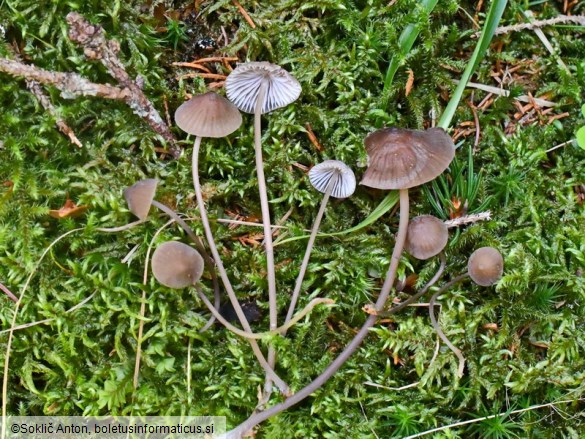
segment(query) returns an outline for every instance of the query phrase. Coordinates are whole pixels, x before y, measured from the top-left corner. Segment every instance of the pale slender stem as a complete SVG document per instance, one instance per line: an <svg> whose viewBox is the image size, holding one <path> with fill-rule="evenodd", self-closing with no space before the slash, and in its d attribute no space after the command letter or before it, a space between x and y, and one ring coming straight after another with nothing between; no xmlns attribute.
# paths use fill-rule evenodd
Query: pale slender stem
<svg viewBox="0 0 585 439"><path fill-rule="evenodd" d="M429 315L433 326L438 335L449 348L457 357L459 361L458 372L458 376L462 378L465 364L465 359L460 350L453 345L442 331L435 316L434 311L435 304L437 297L445 292L450 287L468 277L468 272L455 278L433 294L429 302Z"/></svg>
<svg viewBox="0 0 585 439"><path fill-rule="evenodd" d="M197 136L194 143L194 147L192 159L192 172L195 192L200 213L201 220L212 255L216 263L218 271L223 283L231 303L242 326L246 332L251 333L251 328L239 303L225 269L213 237L204 202L198 172L198 159L201 142L201 137ZM249 340L250 344L255 355L268 376L274 381L283 394L288 394L289 388L283 380L279 378L274 371L269 365L255 340Z"/></svg>
<svg viewBox="0 0 585 439"><path fill-rule="evenodd" d="M231 431L225 434L224 438L239 438L244 434L260 423L300 402L321 387L326 381L332 377L357 349L368 334L370 329L376 322L377 316L370 315L367 319L360 330L349 344L337 358L316 378L308 385L290 397L285 401L253 415L247 420ZM389 269L382 289L375 306L378 311L382 310L388 297L395 280L397 270L405 242L408 223L408 207L409 201L407 189L400 189L400 218L398 231Z"/></svg>
<svg viewBox="0 0 585 439"><path fill-rule="evenodd" d="M197 292L200 298L221 324L225 326L227 329L235 334L247 339L254 340L258 340L266 337L283 334L291 327L304 317L316 306L320 304L332 304L336 303L332 299L322 298L315 298L289 321L283 325L274 330L258 333L252 333L241 330L229 323L213 306L201 290L199 286L195 286Z"/></svg>
<svg viewBox="0 0 585 439"><path fill-rule="evenodd" d="M327 187L323 198L321 202L320 207L311 232L302 263L295 285L292 295L291 301L285 321L285 323L291 319L295 309L302 285L303 280L306 273L312 250L327 203L337 178L332 177Z"/></svg>
<svg viewBox="0 0 585 439"><path fill-rule="evenodd" d="M264 173L261 140L261 120L262 108L267 90L267 83L264 81L260 88L256 103L254 117L254 137L256 166L263 224L264 230L264 238L267 263L267 269L269 301L269 310L270 330L277 328L277 307L276 292L275 269L273 249L272 230L267 191Z"/></svg>
<svg viewBox="0 0 585 439"><path fill-rule="evenodd" d="M111 233L119 232L131 229L132 228L145 222L146 222L146 218L142 220L138 220L127 224L126 225L112 228L96 228L95 230L102 232Z"/></svg>

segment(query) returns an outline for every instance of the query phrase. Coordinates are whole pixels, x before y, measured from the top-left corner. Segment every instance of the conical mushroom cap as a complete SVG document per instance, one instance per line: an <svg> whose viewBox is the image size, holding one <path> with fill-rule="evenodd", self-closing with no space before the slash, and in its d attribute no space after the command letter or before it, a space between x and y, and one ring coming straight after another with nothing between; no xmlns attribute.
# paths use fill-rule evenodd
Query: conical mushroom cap
<svg viewBox="0 0 585 439"><path fill-rule="evenodd" d="M309 171L309 179L314 188L320 192L325 193L329 184L331 179L335 179L331 193L331 196L337 198L346 198L354 193L356 186L356 181L354 173L346 164L341 161L335 160L328 160L316 165Z"/></svg>
<svg viewBox="0 0 585 439"><path fill-rule="evenodd" d="M501 277L503 273L503 267L504 263L503 258L499 251L492 247L482 247L473 252L468 261L468 272L472 280L477 284L481 286L490 286L497 282Z"/></svg>
<svg viewBox="0 0 585 439"><path fill-rule="evenodd" d="M152 260L152 270L155 277L161 284L171 288L178 289L193 285L199 280L203 272L204 262L200 254L193 248L183 243L174 241L169 241L158 246L153 255Z"/></svg>
<svg viewBox="0 0 585 439"><path fill-rule="evenodd" d="M424 215L413 218L409 223L405 245L406 251L416 258L422 260L428 259L440 253L445 247L448 241L448 230L446 225L439 219L431 215Z"/></svg>
<svg viewBox="0 0 585 439"><path fill-rule="evenodd" d="M158 180L154 179L144 179L125 189L124 194L125 199L128 205L129 210L137 217L141 220L145 220L147 217L156 191Z"/></svg>
<svg viewBox="0 0 585 439"><path fill-rule="evenodd" d="M365 144L368 157L368 167L360 184L379 189L405 189L417 186L432 180L441 174L449 165L454 157L455 147L450 137L440 128L433 128L423 131L395 128L385 128L369 134L365 140Z"/></svg>
<svg viewBox="0 0 585 439"><path fill-rule="evenodd" d="M261 85L266 82L267 88L261 113L263 114L288 105L296 100L301 92L301 87L298 81L289 73L279 66L268 62L249 62L238 65L228 76L225 83L227 97L242 111L249 113L254 113L255 108Z"/></svg>
<svg viewBox="0 0 585 439"><path fill-rule="evenodd" d="M197 136L204 137L218 138L227 136L239 128L242 122L242 117L236 106L225 98L213 92L209 92L204 94L196 96L192 98L178 107L175 113L175 121L178 127L186 132Z"/></svg>

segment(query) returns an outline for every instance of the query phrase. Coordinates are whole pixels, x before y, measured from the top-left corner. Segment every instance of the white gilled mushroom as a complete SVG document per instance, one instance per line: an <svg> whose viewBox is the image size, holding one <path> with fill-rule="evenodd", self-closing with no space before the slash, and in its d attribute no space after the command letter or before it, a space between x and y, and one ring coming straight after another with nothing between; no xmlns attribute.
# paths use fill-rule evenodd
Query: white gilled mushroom
<svg viewBox="0 0 585 439"><path fill-rule="evenodd" d="M227 293L242 326L246 332L251 333L251 328L238 301L216 246L211 230L203 198L198 172L198 159L202 137L210 137L217 138L227 136L239 128L242 122L241 115L236 106L218 94L212 92L196 96L180 106L175 113L175 120L180 129L196 136L192 158L192 172L196 196L202 222L209 245L219 273ZM288 387L284 381L278 377L264 357L256 341L250 340L251 347L262 366L284 394L288 393Z"/></svg>
<svg viewBox="0 0 585 439"><path fill-rule="evenodd" d="M313 167L309 172L309 179L313 187L324 194L318 213L313 226L299 273L295 285L285 323L291 319L294 312L313 246L329 197L332 196L336 198L346 198L354 193L356 186L356 181L354 173L346 164L341 161L335 160L327 160Z"/></svg>
<svg viewBox="0 0 585 439"><path fill-rule="evenodd" d="M276 287L272 235L269 206L263 166L261 142L261 115L292 103L300 96L301 86L295 78L279 66L266 62L249 62L237 66L228 76L225 83L227 97L241 110L248 113L254 113L254 130L256 165L264 231L267 266L269 297L270 329L274 330L277 326Z"/></svg>

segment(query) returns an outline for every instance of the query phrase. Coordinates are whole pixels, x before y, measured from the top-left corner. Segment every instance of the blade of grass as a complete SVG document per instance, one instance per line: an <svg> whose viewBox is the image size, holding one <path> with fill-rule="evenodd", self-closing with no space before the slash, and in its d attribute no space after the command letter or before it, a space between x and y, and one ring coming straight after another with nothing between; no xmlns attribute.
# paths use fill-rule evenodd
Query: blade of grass
<svg viewBox="0 0 585 439"><path fill-rule="evenodd" d="M399 197L398 191L390 191L378 206L373 210L369 216L357 225L342 231L330 233L321 233L316 236L318 237L327 237L338 236L358 231L372 224L376 221L396 205ZM285 239L274 243L274 246L276 246L302 239L308 239L310 235L308 234Z"/></svg>
<svg viewBox="0 0 585 439"><path fill-rule="evenodd" d="M446 129L450 126L451 121L462 97L465 88L470 78L485 55L500 21L507 4L507 0L494 0L491 5L483 27L482 33L480 38L453 95L450 100L437 125L439 127Z"/></svg>

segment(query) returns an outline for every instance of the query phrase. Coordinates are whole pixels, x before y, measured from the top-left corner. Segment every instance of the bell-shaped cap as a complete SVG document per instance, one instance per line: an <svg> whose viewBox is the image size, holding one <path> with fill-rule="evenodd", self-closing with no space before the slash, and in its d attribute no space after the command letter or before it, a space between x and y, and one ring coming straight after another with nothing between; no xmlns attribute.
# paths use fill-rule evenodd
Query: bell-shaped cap
<svg viewBox="0 0 585 439"><path fill-rule="evenodd" d="M409 222L405 246L406 251L416 258L422 260L428 259L440 253L445 247L448 241L448 229L444 222L437 218L431 215L422 215L414 218Z"/></svg>
<svg viewBox="0 0 585 439"><path fill-rule="evenodd" d="M209 92L204 94L196 96L179 106L175 113L175 121L178 127L187 133L202 137L218 138L227 136L239 128L242 122L242 118L238 108L225 98L213 92Z"/></svg>
<svg viewBox="0 0 585 439"><path fill-rule="evenodd" d="M477 284L481 286L490 286L496 283L502 276L504 263L503 258L499 251L492 247L482 247L473 252L468 261L468 272L472 280Z"/></svg>
<svg viewBox="0 0 585 439"><path fill-rule="evenodd" d="M254 113L261 86L266 83L266 91L261 112L263 114L288 105L296 100L301 92L301 87L298 81L289 73L279 66L268 62L249 62L238 65L228 76L225 82L226 93L229 100L233 102L240 110L249 113Z"/></svg>
<svg viewBox="0 0 585 439"><path fill-rule="evenodd" d="M314 166L309 172L309 179L314 188L320 192L325 193L332 179L334 179L331 192L331 196L337 198L346 198L354 193L356 186L356 181L354 173L346 164L341 161L335 160L327 160Z"/></svg>
<svg viewBox="0 0 585 439"><path fill-rule="evenodd" d="M158 282L170 288L178 289L187 287L193 285L200 279L203 272L204 264L203 258L195 249L183 243L175 241L169 241L158 246L153 255L151 264L153 273Z"/></svg>
<svg viewBox="0 0 585 439"><path fill-rule="evenodd" d="M375 131L366 137L365 144L368 157L368 167L360 184L379 189L406 189L420 185L432 180L441 174L449 165L454 158L455 146L449 135L442 128L433 128L423 131L398 128L385 128Z"/></svg>
<svg viewBox="0 0 585 439"><path fill-rule="evenodd" d="M144 179L125 189L124 194L125 199L128 205L129 210L137 217L141 220L145 220L147 218L156 190L159 181L155 179Z"/></svg>

